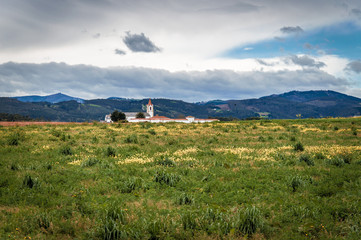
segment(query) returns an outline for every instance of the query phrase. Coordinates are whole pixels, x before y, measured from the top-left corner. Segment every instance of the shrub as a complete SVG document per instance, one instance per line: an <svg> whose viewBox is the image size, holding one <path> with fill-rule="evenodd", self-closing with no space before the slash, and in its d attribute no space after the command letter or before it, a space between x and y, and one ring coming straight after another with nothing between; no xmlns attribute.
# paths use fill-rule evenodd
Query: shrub
<svg viewBox="0 0 361 240"><path fill-rule="evenodd" d="M92 138L92 143L94 143L94 144L99 142L98 138L95 136Z"/></svg>
<svg viewBox="0 0 361 240"><path fill-rule="evenodd" d="M342 167L345 163L343 159L341 157L337 156L329 160L329 164L333 165L337 167Z"/></svg>
<svg viewBox="0 0 361 240"><path fill-rule="evenodd" d="M83 167L90 167L95 165L100 162L97 158L92 157L88 159L87 160L82 162L81 165Z"/></svg>
<svg viewBox="0 0 361 240"><path fill-rule="evenodd" d="M105 240L127 239L128 238L127 233L124 229L124 225L128 223L127 222L126 212L120 208L120 207L113 203L112 203L109 208L105 212L102 222L98 230L99 237Z"/></svg>
<svg viewBox="0 0 361 240"><path fill-rule="evenodd" d="M167 227L166 223L160 220L149 221L146 227L147 231L150 235L149 239L152 240L161 239L161 234L167 231Z"/></svg>
<svg viewBox="0 0 361 240"><path fill-rule="evenodd" d="M325 159L325 156L321 153L316 153L315 156L316 159L320 160Z"/></svg>
<svg viewBox="0 0 361 240"><path fill-rule="evenodd" d="M156 135L156 133L154 129L150 129L149 128L148 133L152 135Z"/></svg>
<svg viewBox="0 0 361 240"><path fill-rule="evenodd" d="M194 202L194 198L190 195L186 193L182 193L177 199L177 204L182 205L190 205Z"/></svg>
<svg viewBox="0 0 361 240"><path fill-rule="evenodd" d="M25 139L24 138L23 134L19 132L16 132L12 134L8 137L7 142L7 144L11 146L18 146L21 140Z"/></svg>
<svg viewBox="0 0 361 240"><path fill-rule="evenodd" d="M116 153L116 150L110 146L108 146L106 152L106 156L111 157L115 157Z"/></svg>
<svg viewBox="0 0 361 240"><path fill-rule="evenodd" d="M237 224L237 229L239 232L249 236L252 236L257 230L258 229L262 230L264 223L260 210L254 206L250 208L246 208L244 212L239 212L238 214L239 218Z"/></svg>
<svg viewBox="0 0 361 240"><path fill-rule="evenodd" d="M294 150L297 151L304 151L304 147L302 143L299 142L294 145Z"/></svg>
<svg viewBox="0 0 361 240"><path fill-rule="evenodd" d="M259 136L258 139L258 141L263 142L267 141L266 140L263 136Z"/></svg>
<svg viewBox="0 0 361 240"><path fill-rule="evenodd" d="M123 182L123 184L121 190L122 193L130 193L135 190L140 189L142 189L144 186L143 179L139 178L130 178Z"/></svg>
<svg viewBox="0 0 361 240"><path fill-rule="evenodd" d="M169 173L162 171L160 171L156 173L154 177L154 181L159 183L161 184L165 184L172 187L174 186L179 182L180 178L179 176L175 174Z"/></svg>
<svg viewBox="0 0 361 240"><path fill-rule="evenodd" d="M136 118L145 118L145 116L143 112L139 112L136 114Z"/></svg>
<svg viewBox="0 0 361 240"><path fill-rule="evenodd" d="M60 150L60 153L63 155L72 155L73 153L72 148L71 150L70 146L66 145L67 146L63 146Z"/></svg>
<svg viewBox="0 0 361 240"><path fill-rule="evenodd" d="M299 176L295 176L291 178L290 181L290 187L291 187L293 192L296 192L298 188L304 185L304 183L303 179Z"/></svg>
<svg viewBox="0 0 361 240"><path fill-rule="evenodd" d="M290 141L296 142L294 141L296 141L296 137L295 136L291 136L293 137L290 137Z"/></svg>
<svg viewBox="0 0 361 240"><path fill-rule="evenodd" d="M23 185L24 187L33 188L37 187L39 184L38 180L37 178L33 178L29 175L26 175L23 180Z"/></svg>
<svg viewBox="0 0 361 240"><path fill-rule="evenodd" d="M38 227L42 229L47 230L52 226L52 222L51 218L48 213L44 212L39 214L38 213L37 219L36 217L37 221Z"/></svg>
<svg viewBox="0 0 361 240"><path fill-rule="evenodd" d="M304 154L300 156L299 159L300 162L304 162L309 166L314 166L314 162L312 158L308 155L306 154Z"/></svg>
<svg viewBox="0 0 361 240"><path fill-rule="evenodd" d="M122 112L120 112L116 110L111 114L111 119L113 122L117 122L123 120L127 119L126 118L126 115Z"/></svg>
<svg viewBox="0 0 361 240"><path fill-rule="evenodd" d="M175 162L167 157L161 157L160 159L156 159L155 162L158 166L159 165L165 166L172 167L176 165Z"/></svg>
<svg viewBox="0 0 361 240"><path fill-rule="evenodd" d="M184 213L186 214L181 215L181 219L183 227L184 230L193 229L191 230L196 229L197 226L196 217L194 216L195 215L189 212Z"/></svg>
<svg viewBox="0 0 361 240"><path fill-rule="evenodd" d="M19 170L19 166L15 163L11 163L10 168L11 170L15 171Z"/></svg>
<svg viewBox="0 0 361 240"><path fill-rule="evenodd" d="M124 139L125 144L126 143L134 143L134 144L138 143L138 140L137 135L133 134L128 136Z"/></svg>
<svg viewBox="0 0 361 240"><path fill-rule="evenodd" d="M334 128L332 128L336 131L340 129L336 126Z"/></svg>

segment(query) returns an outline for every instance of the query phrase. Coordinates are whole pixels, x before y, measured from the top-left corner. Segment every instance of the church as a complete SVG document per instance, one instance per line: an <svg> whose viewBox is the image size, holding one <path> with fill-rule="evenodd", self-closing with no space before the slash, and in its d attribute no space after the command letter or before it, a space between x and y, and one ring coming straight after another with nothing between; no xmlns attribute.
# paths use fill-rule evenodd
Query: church
<svg viewBox="0 0 361 240"><path fill-rule="evenodd" d="M137 118L136 115L140 112L124 112L127 121L130 122L137 122L135 123L141 122L162 123L171 122L192 123L201 123L219 121L218 119L198 119L194 117L190 116L187 117L183 119L174 119L163 116L154 116L154 107L151 101L151 99L149 99L149 101L147 105L146 106L146 113L143 113L145 117L146 118ZM112 122L111 118L111 114L105 116L105 122L110 123Z"/></svg>

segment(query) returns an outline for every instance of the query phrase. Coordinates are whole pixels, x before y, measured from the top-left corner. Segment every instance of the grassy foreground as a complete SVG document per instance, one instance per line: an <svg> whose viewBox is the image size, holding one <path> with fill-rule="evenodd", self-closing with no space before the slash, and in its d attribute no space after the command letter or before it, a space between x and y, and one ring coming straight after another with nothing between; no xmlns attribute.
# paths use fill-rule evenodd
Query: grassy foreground
<svg viewBox="0 0 361 240"><path fill-rule="evenodd" d="M103 124L26 126L18 127L0 127L0 239L247 239L359 239L361 234L361 163L360 118L344 119L248 121L224 123L198 124Z"/></svg>

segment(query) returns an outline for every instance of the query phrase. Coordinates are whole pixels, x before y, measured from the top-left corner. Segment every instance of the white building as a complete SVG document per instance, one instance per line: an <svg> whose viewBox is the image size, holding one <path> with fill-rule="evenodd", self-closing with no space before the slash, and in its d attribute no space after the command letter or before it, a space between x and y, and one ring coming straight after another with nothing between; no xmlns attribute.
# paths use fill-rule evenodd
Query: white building
<svg viewBox="0 0 361 240"><path fill-rule="evenodd" d="M152 103L150 98L149 101L147 105L146 104L147 110L146 114L144 112L145 118L136 118L137 113L139 112L123 112L126 116L126 120L129 122L141 122L162 123L171 122L190 123L204 123L209 122L220 121L217 119L198 119L192 116L187 116L186 118L182 119L173 119L163 116L154 116L154 107ZM112 122L111 118L111 114L105 116L105 122L110 123Z"/></svg>

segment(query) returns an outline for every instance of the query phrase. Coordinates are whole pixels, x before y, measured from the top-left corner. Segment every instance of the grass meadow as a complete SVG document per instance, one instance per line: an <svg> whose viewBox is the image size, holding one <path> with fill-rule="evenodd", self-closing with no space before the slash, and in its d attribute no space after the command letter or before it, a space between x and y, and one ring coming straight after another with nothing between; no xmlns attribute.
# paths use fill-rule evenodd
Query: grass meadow
<svg viewBox="0 0 361 240"><path fill-rule="evenodd" d="M267 120L261 121L222 122L201 124L179 124L175 123L159 124L99 124L39 125L0 127L0 239L207 239L361 239L361 118L344 119Z"/></svg>

